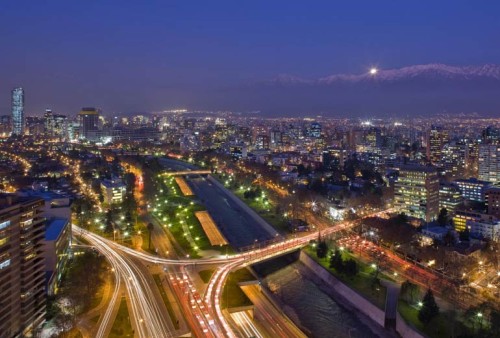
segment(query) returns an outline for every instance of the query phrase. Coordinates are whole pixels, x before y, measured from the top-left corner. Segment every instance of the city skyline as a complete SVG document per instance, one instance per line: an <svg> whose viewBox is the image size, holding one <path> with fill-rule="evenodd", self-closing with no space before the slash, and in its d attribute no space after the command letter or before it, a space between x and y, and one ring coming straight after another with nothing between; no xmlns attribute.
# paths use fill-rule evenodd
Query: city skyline
<svg viewBox="0 0 500 338"><path fill-rule="evenodd" d="M237 338L376 337L385 338L500 337L500 47L498 41L500 2L442 1L261 1L144 1L23 0L0 2L0 155L0 338L34 337L55 338L176 337Z"/></svg>
<svg viewBox="0 0 500 338"><path fill-rule="evenodd" d="M456 67L494 65L500 60L500 49L491 44L500 28L494 15L496 3L486 6L453 2L402 4L361 2L356 4L325 3L316 7L299 4L267 4L256 2L244 5L222 2L208 6L202 3L196 5L153 3L146 5L115 3L92 5L82 2L54 1L46 4L30 3L22 8L6 3L1 5L0 11L2 34L0 44L11 47L0 62L6 80L0 84L0 111L9 110L8 92L19 85L27 91L26 112L31 115L42 114L47 107L64 114L76 113L81 106L97 106L110 113L126 113L160 111L168 109L258 111L267 116L321 114L337 116L352 115L382 115L475 112L490 115L497 114L499 82L486 79L444 82L440 80L427 92L428 82L401 83L396 90L390 86L355 87L353 91L330 86L307 88L298 85L283 91L283 80L328 78L333 74L367 74L374 66L382 71L420 65L441 64ZM103 20L95 13L115 13ZM270 87L277 79L280 85Z"/></svg>

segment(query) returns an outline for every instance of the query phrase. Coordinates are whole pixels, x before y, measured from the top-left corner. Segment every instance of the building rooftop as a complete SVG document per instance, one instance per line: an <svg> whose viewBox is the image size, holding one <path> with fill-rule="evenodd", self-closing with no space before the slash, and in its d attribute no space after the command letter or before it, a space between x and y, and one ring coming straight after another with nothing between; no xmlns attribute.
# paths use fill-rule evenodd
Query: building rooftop
<svg viewBox="0 0 500 338"><path fill-rule="evenodd" d="M20 196L15 194L5 193L0 193L0 210L6 208L19 204L23 203L27 203L34 202L40 199L39 197L33 196Z"/></svg>
<svg viewBox="0 0 500 338"><path fill-rule="evenodd" d="M103 180L101 183L104 187L109 188L121 187L125 187L126 185L121 181L123 180L120 179L116 180Z"/></svg>
<svg viewBox="0 0 500 338"><path fill-rule="evenodd" d="M458 179L453 182L471 183L474 183L484 185L490 185L493 183L489 181L485 181L479 180L475 178L471 178L467 179Z"/></svg>
<svg viewBox="0 0 500 338"><path fill-rule="evenodd" d="M415 164L406 164L400 166L400 171L412 171L421 172L432 173L437 172L437 169L435 167L431 166L427 166Z"/></svg>
<svg viewBox="0 0 500 338"><path fill-rule="evenodd" d="M46 201L50 201L56 199L69 198L70 196L69 195L57 193L52 191L27 189L25 188L26 189L22 189L18 190L18 192L21 196L32 197L38 197L43 199Z"/></svg>
<svg viewBox="0 0 500 338"><path fill-rule="evenodd" d="M443 235L447 233L450 229L440 226L430 226L422 229L422 231L429 232L427 233L441 234Z"/></svg>
<svg viewBox="0 0 500 338"><path fill-rule="evenodd" d="M60 218L56 219L53 219L48 222L46 229L45 239L48 241L52 241L57 240L64 229L68 223L68 219L65 219Z"/></svg>

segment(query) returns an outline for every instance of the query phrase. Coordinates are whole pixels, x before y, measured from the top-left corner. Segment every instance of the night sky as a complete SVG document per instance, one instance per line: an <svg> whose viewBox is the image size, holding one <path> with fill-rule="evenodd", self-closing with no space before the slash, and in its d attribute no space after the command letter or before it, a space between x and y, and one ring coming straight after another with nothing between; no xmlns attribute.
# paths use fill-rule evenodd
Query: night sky
<svg viewBox="0 0 500 338"><path fill-rule="evenodd" d="M245 95L247 85L274 78L280 74L290 74L306 78L317 78L339 73L364 73L371 67L394 68L417 64L438 63L453 65L477 65L500 62L500 1L411 1L363 1L256 1L66 1L17 0L0 2L0 114L10 114L10 90L17 85L26 88L26 114L41 114L47 106L60 113L74 114L83 106L98 106L106 112L142 112L176 108L262 110L283 115L289 108L285 105L272 105L273 97Z"/></svg>

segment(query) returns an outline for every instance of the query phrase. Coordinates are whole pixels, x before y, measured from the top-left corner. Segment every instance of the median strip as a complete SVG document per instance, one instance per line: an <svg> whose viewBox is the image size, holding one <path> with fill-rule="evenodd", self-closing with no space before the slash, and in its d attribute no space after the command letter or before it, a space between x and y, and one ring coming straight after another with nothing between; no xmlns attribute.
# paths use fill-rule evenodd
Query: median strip
<svg viewBox="0 0 500 338"><path fill-rule="evenodd" d="M184 196L193 196L194 194L193 192L185 180L181 177L175 177L175 180Z"/></svg>
<svg viewBox="0 0 500 338"><path fill-rule="evenodd" d="M227 241L220 231L208 212L209 211L196 211L195 215L199 221L212 246L220 245L219 246L227 245L228 243Z"/></svg>

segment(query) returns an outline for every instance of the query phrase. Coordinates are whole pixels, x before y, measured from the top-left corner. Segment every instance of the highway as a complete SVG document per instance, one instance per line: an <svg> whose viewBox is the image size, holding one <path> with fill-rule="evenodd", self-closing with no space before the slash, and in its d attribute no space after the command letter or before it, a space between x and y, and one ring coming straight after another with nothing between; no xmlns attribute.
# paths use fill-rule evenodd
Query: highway
<svg viewBox="0 0 500 338"><path fill-rule="evenodd" d="M295 324L281 311L275 306L273 304L261 290L261 286L256 284L247 285L241 286L242 290L248 297L254 305L254 316L261 325L259 325L260 330L263 331L264 336L269 337L280 337L285 338L292 337L305 338L306 336L301 330L297 328Z"/></svg>
<svg viewBox="0 0 500 338"><path fill-rule="evenodd" d="M140 264L136 264L131 258L126 255L122 255L99 236L73 225L73 231L85 239L102 254L107 258L115 270L116 274L116 278L125 284L131 310L129 314L135 333L138 337L173 337L175 336L173 327L162 300L154 283L147 279L148 274ZM108 320L102 322L101 326L98 330L97 337L106 337L112 323ZM110 308L116 303L118 295L111 300L105 315L106 317Z"/></svg>
<svg viewBox="0 0 500 338"><path fill-rule="evenodd" d="M139 337L164 337L173 336L174 329L161 298L155 287L151 288L150 282L145 277L149 272L140 268L141 264L136 264L132 258L152 263L164 265L169 271L169 281L179 300L186 318L193 330L202 336L225 337L236 337L235 328L222 311L221 302L222 291L229 273L233 270L284 254L300 248L319 237L319 232L311 232L298 237L282 241L276 241L263 247L232 255L213 258L195 259L175 259L165 258L137 251L82 229L74 225L73 231L84 238L100 252L108 258L118 275L125 284L132 310L130 315L135 331ZM221 264L209 282L203 298L195 288L184 268L196 264ZM349 228L357 222L345 222L321 231L322 236L326 236L332 233ZM388 211L382 211L366 217L371 217ZM191 309L185 306L191 304Z"/></svg>

